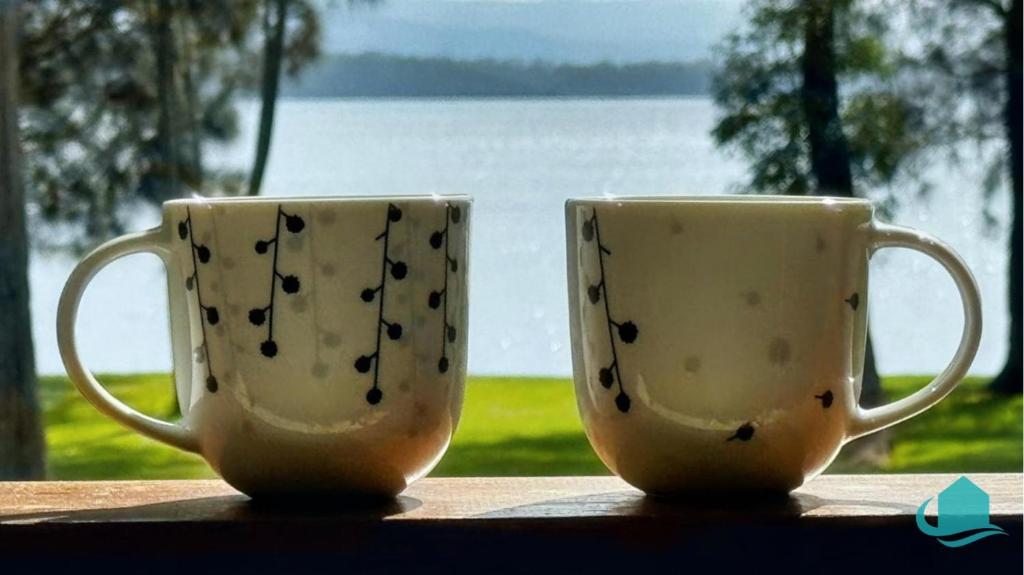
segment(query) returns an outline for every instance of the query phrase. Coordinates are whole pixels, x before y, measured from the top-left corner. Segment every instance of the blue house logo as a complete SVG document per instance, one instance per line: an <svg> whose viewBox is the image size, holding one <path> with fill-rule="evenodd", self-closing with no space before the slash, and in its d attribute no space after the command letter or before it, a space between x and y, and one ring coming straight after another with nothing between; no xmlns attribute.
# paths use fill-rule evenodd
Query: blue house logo
<svg viewBox="0 0 1024 575"><path fill-rule="evenodd" d="M926 508L933 498L927 499L917 510L916 521L918 528L927 535L934 537L942 544L948 547L961 547L992 535L1007 535L1003 529L990 523L989 511L990 507L989 495L970 480L962 476L938 495L938 520L936 525L930 524L925 517Z"/></svg>

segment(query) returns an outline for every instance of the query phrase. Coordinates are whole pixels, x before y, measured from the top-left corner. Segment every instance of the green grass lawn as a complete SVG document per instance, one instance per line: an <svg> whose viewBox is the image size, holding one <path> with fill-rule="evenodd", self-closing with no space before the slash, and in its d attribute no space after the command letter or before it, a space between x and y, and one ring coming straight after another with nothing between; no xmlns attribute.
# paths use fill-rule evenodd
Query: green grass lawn
<svg viewBox="0 0 1024 575"><path fill-rule="evenodd" d="M461 423L450 450L432 475L439 476L489 475L563 475L608 473L586 441L576 410L571 382L565 379L540 379L471 377ZM891 433L892 448L888 462L879 464L839 460L832 471L881 472L982 472L1022 470L1023 399L993 396L984 389L984 380L967 380L949 398L925 414L894 428ZM199 478L214 476L200 459L144 438L115 424L92 408L63 377L42 377L41 394L45 412L49 473L52 479ZM162 374L100 377L112 393L133 406L153 416L168 418L175 412L169 376ZM926 382L925 377L887 377L883 387L892 398L908 395Z"/></svg>

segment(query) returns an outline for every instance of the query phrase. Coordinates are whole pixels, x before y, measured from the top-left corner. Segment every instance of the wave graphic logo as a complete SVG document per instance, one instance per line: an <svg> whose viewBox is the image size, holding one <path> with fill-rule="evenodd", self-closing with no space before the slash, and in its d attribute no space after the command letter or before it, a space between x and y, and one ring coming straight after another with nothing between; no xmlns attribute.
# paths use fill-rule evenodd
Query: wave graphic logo
<svg viewBox="0 0 1024 575"><path fill-rule="evenodd" d="M938 517L936 526L931 524L925 519L925 510L933 498L929 498L917 509L916 520L917 526L922 533L934 537L943 545L951 548L962 547L993 535L1007 535L1003 529L990 523L990 501L987 493L963 475L938 495Z"/></svg>

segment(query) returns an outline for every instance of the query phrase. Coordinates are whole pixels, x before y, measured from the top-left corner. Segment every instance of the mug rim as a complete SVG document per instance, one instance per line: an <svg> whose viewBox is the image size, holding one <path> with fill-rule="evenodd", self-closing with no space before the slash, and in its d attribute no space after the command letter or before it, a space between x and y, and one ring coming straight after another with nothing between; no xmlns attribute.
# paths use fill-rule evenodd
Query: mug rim
<svg viewBox="0 0 1024 575"><path fill-rule="evenodd" d="M670 205L690 204L709 205L763 205L792 206L796 205L809 206L828 206L873 207L873 203L868 199L836 196L795 195L722 194L718 195L612 196L599 197L595 196L570 198L566 200L566 206L586 204L611 204L655 205L659 204Z"/></svg>
<svg viewBox="0 0 1024 575"><path fill-rule="evenodd" d="M349 203L353 202L366 203L421 202L426 201L439 202L446 201L473 202L473 197L467 194L404 194L400 195L336 195L314 196L239 196L205 197L196 195L186 198L177 198L163 202L163 206L218 204L309 203Z"/></svg>

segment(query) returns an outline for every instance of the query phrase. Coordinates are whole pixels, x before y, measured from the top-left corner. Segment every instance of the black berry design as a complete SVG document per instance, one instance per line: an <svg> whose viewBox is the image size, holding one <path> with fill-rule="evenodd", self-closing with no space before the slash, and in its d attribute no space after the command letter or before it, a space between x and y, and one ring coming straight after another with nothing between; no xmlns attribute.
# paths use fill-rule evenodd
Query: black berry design
<svg viewBox="0 0 1024 575"><path fill-rule="evenodd" d="M458 260L449 253L449 234L450 226L461 222L461 207L445 204L445 223L443 229L433 232L429 239L430 246L436 250L444 248L444 278L442 287L440 291L432 291L428 297L428 306L432 309L441 309L443 317L442 327L441 352L437 367L440 373L446 373L450 366L450 361L447 355L447 345L456 341L458 335L456 327L449 322L448 307L449 281L449 274L458 271Z"/></svg>
<svg viewBox="0 0 1024 575"><path fill-rule="evenodd" d="M848 303L853 310L857 310L859 305L859 300L860 300L858 292L854 292L851 296L844 300L847 304Z"/></svg>
<svg viewBox="0 0 1024 575"><path fill-rule="evenodd" d="M826 409L830 408L833 403L834 399L833 393L829 390L820 395L814 395L815 398L821 401L822 407Z"/></svg>
<svg viewBox="0 0 1024 575"><path fill-rule="evenodd" d="M359 295L364 302L370 303L376 300L378 304L378 317L375 350L371 355L361 355L353 364L358 373L367 373L373 369L373 385L366 395L366 401L372 405L378 404L384 397L379 385L379 371L381 359L381 347L382 334L386 333L390 340L399 340L403 334L403 328L398 322L390 322L385 319L385 292L389 274L395 280L400 281L408 275L408 266L403 262L389 259L389 240L392 224L400 221L403 215L401 209L393 204L389 204L386 216L385 230L376 237L377 241L383 240L383 250L380 280L376 287L365 288Z"/></svg>
<svg viewBox="0 0 1024 575"><path fill-rule="evenodd" d="M199 268L200 264L208 264L212 256L210 249L206 245L196 243L193 231L193 222L191 217L190 208L186 206L186 220L178 223L178 231L179 239L190 241L190 250L193 267L193 272L185 281L185 286L188 291L194 291L196 295L196 300L200 310L200 317L201 331L203 340L200 346L207 367L206 388L212 393L216 393L219 387L218 381L213 372L212 359L209 352L206 329L207 324L213 326L219 323L219 312L217 308L204 303L202 295Z"/></svg>
<svg viewBox="0 0 1024 575"><path fill-rule="evenodd" d="M753 438L755 431L754 427L749 421L738 428L733 435L728 438L727 441L739 440L742 441L748 441Z"/></svg>
<svg viewBox="0 0 1024 575"><path fill-rule="evenodd" d="M255 326L267 325L267 338L260 345L260 351L265 357L272 358L276 356L279 350L278 345L273 336L275 300L279 280L281 290L286 294L291 295L299 292L301 288L300 279L293 275L283 275L278 268L279 245L281 234L281 223L284 222L286 230L292 234L299 234L305 229L305 221L300 216L284 212L280 204L278 207L273 238L266 240L257 240L254 245L255 252L260 255L264 255L273 249L269 302L265 307L251 309L248 314L249 322Z"/></svg>
<svg viewBox="0 0 1024 575"><path fill-rule="evenodd" d="M595 207L592 217L583 222L581 233L584 241L588 242L595 241L597 248L600 276L599 283L587 287L587 298L593 304L597 304L603 299L608 331L612 360L611 364L599 370L598 380L605 389L610 389L617 384L619 392L615 398L616 407L625 414L631 408L631 399L624 389L622 380L615 335L625 344L632 344L637 340L639 333L637 325L633 321L618 322L613 319L610 309L609 297L604 262L604 256L611 256L611 252L601 240L597 211Z"/></svg>

